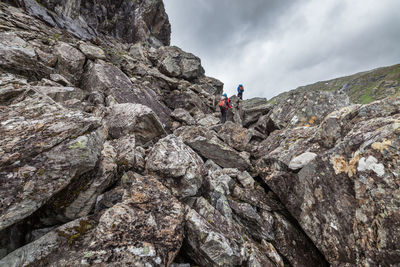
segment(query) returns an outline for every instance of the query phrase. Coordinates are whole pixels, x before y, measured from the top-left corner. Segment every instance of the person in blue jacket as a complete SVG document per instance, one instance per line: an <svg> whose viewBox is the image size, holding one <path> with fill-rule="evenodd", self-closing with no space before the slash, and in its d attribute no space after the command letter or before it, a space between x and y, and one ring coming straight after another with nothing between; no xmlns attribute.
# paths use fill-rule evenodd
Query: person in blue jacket
<svg viewBox="0 0 400 267"><path fill-rule="evenodd" d="M238 89L237 87L238 95L239 99L242 100L244 88L242 84L239 84Z"/></svg>

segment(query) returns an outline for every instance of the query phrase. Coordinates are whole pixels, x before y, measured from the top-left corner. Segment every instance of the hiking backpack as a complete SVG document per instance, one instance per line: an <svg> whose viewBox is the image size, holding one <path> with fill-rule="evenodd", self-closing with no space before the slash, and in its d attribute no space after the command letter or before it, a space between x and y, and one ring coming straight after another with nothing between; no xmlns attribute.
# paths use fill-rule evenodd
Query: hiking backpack
<svg viewBox="0 0 400 267"><path fill-rule="evenodd" d="M226 98L221 98L219 105L219 107L223 109L227 109L228 107L226 102L227 102Z"/></svg>

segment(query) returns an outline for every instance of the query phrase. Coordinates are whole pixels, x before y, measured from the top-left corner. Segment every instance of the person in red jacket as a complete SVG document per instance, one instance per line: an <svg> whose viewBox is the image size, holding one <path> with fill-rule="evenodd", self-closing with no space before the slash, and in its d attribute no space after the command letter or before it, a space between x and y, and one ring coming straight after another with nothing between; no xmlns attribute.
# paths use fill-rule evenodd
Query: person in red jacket
<svg viewBox="0 0 400 267"><path fill-rule="evenodd" d="M224 93L221 98L219 105L221 113L221 123L225 123L226 121L227 113L228 109L232 108L231 104L230 106L230 101L226 93Z"/></svg>

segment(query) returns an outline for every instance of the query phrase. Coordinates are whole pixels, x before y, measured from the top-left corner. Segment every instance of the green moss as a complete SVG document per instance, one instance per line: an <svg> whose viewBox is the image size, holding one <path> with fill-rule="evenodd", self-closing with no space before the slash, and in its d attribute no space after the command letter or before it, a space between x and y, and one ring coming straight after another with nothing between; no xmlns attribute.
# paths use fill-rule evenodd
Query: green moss
<svg viewBox="0 0 400 267"><path fill-rule="evenodd" d="M69 148L71 149L75 149L80 148L80 149L84 148L84 144L80 141L79 141L74 145L70 145Z"/></svg>
<svg viewBox="0 0 400 267"><path fill-rule="evenodd" d="M68 243L71 244L72 244L78 239L85 234L88 230L92 229L93 226L87 221L86 220L82 220L79 222L79 226L77 226L70 228L67 229L68 232L60 231L58 233L59 236L66 238Z"/></svg>
<svg viewBox="0 0 400 267"><path fill-rule="evenodd" d="M42 168L38 171L38 175L41 176L43 175L45 171L44 168Z"/></svg>

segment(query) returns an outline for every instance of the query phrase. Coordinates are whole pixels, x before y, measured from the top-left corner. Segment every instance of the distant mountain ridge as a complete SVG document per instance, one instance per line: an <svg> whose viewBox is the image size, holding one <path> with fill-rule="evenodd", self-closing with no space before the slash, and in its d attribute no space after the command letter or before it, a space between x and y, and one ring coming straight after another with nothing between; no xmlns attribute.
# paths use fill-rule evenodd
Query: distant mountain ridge
<svg viewBox="0 0 400 267"><path fill-rule="evenodd" d="M400 95L400 64L380 68L326 81L321 81L310 85L302 86L290 91L282 93L268 101L270 118L277 128L281 129L288 126L293 127L306 125L310 124L319 124L325 116L334 111L353 104L368 104L374 101L383 99L390 96L396 97Z"/></svg>
<svg viewBox="0 0 400 267"><path fill-rule="evenodd" d="M377 100L379 100L391 95L396 96L400 94L400 64L390 66L377 68L372 70L361 72L351 75L325 81L321 81L308 85L298 87L295 89L280 94L275 97L271 98L269 102L272 103L281 98L289 95L295 91L331 91L340 93L344 93L349 96L351 102L357 104L367 104Z"/></svg>

